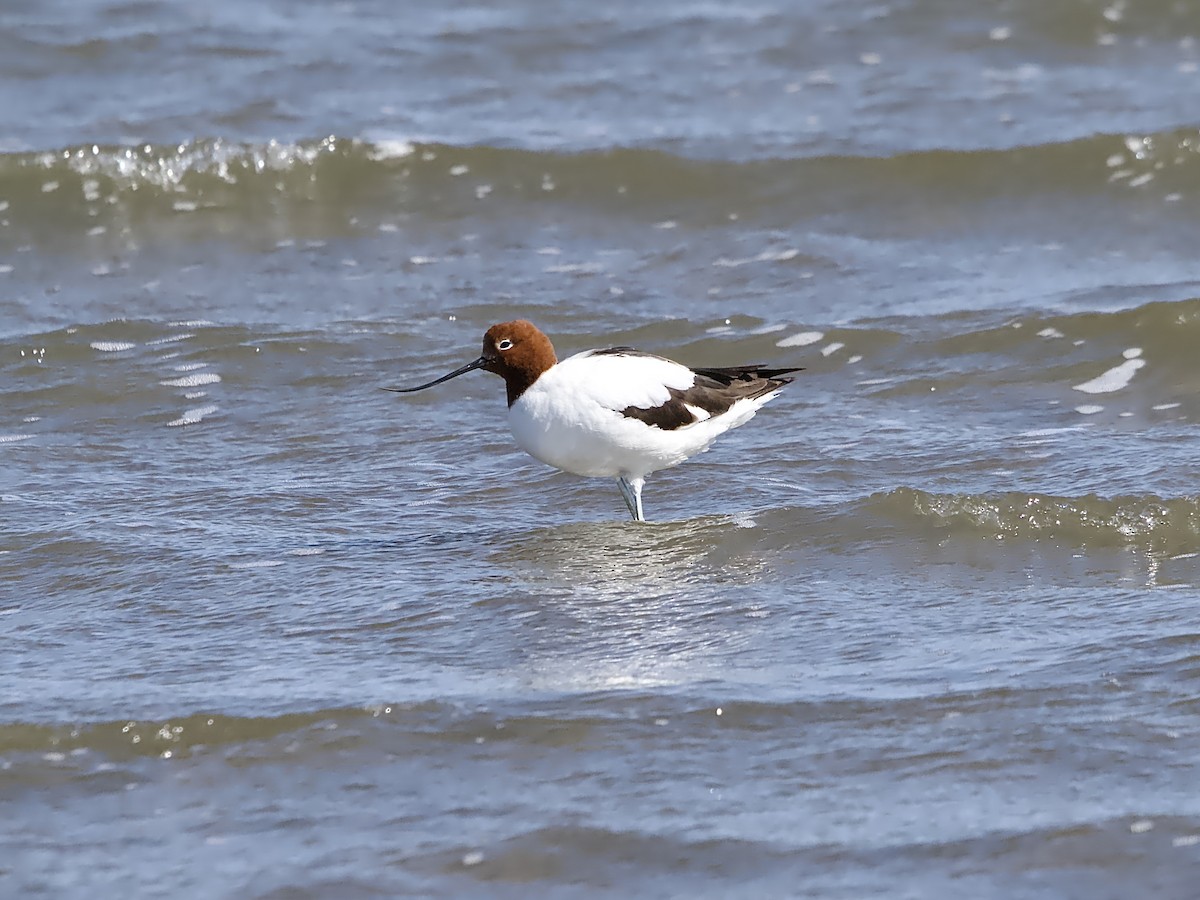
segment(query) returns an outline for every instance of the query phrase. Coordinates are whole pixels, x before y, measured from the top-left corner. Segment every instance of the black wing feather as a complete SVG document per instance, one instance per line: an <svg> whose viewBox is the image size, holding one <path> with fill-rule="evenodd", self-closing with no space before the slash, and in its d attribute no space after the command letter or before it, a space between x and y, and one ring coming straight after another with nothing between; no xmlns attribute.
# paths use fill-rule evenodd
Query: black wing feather
<svg viewBox="0 0 1200 900"><path fill-rule="evenodd" d="M791 382L793 378L779 377L803 369L799 368L766 369L761 364L736 367L692 369L696 376L694 384L686 389L668 388L670 399L663 405L647 409L631 406L620 411L623 416L640 420L651 426L666 430L674 430L695 423L698 419L689 407L705 410L711 418L724 413L739 400L756 398Z"/></svg>

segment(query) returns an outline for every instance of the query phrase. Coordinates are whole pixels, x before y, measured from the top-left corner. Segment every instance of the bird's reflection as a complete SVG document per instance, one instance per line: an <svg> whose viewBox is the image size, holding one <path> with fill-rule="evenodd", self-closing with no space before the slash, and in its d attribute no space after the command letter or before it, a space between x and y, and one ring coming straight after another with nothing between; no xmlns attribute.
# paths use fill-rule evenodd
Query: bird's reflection
<svg viewBox="0 0 1200 900"><path fill-rule="evenodd" d="M513 601L524 626L513 635L522 643L523 677L530 685L550 689L584 690L686 683L719 678L731 660L763 626L756 602L756 587L767 564L752 554L751 520L708 517L688 521L630 528L627 524L583 524L535 530L509 538L495 548L490 560L524 588Z"/></svg>

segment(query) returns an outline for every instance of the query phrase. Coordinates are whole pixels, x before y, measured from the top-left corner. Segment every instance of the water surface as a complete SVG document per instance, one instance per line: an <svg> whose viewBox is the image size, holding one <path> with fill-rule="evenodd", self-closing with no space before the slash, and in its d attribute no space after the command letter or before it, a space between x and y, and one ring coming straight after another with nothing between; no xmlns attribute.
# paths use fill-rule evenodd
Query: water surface
<svg viewBox="0 0 1200 900"><path fill-rule="evenodd" d="M1198 209L1200 16L1184 3L897 3L510 5L104 3L10 3L0 33L0 399L0 894L27 897L353 897L434 896L1193 897L1200 874L1198 751L1200 534ZM759 362L806 367L783 396L704 455L647 482L647 527L630 524L614 484L557 474L518 452L507 430L501 382L481 373L404 398L377 388L419 382L473 359L488 324L531 317L565 354L596 346L630 344L700 366Z"/></svg>

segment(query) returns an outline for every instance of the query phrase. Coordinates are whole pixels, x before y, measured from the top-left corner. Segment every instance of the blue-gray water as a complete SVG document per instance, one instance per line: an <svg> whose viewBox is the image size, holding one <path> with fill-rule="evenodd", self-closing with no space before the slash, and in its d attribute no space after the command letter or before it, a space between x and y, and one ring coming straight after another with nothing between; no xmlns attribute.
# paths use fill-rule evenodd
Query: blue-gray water
<svg viewBox="0 0 1200 900"><path fill-rule="evenodd" d="M1200 9L1176 2L612 3L510 4L23 2L0 8L0 753L0 896L315 898L422 896L1193 898L1200 880L1200 438ZM614 484L553 473L514 449L499 380L479 373L412 397L383 393L473 360L487 325L520 316L535 320L565 353L626 343L692 363L804 365L784 395L706 454L647 482L648 527L630 524Z"/></svg>

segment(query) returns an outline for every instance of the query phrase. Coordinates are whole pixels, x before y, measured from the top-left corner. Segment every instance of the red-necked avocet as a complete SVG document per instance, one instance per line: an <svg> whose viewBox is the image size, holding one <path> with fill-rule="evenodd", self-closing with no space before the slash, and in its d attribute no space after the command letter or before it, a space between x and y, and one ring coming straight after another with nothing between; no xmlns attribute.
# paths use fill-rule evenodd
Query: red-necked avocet
<svg viewBox="0 0 1200 900"><path fill-rule="evenodd" d="M549 338L530 322L519 320L493 325L484 336L481 357L431 382L411 388L387 388L401 393L423 390L478 368L501 376L506 382L510 427L518 445L532 456L553 467L580 476L616 478L627 507L635 521L645 521L641 495L646 476L707 450L718 436L748 421L792 379L783 377L799 368L767 368L761 365L695 369L664 358L625 347L587 350L559 362Z"/></svg>

